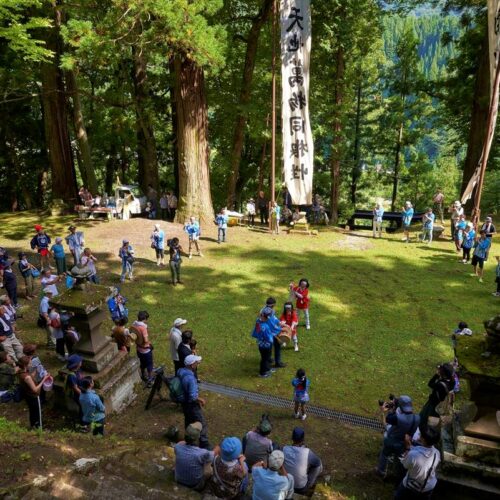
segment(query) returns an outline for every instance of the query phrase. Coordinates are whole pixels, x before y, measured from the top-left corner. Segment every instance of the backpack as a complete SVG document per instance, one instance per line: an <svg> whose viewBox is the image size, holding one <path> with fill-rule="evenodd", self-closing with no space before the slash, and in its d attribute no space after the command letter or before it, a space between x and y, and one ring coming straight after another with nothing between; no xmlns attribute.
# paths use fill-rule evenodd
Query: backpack
<svg viewBox="0 0 500 500"><path fill-rule="evenodd" d="M177 375L167 380L167 384L169 389L169 396L171 400L177 403L184 401L185 397L181 379Z"/></svg>

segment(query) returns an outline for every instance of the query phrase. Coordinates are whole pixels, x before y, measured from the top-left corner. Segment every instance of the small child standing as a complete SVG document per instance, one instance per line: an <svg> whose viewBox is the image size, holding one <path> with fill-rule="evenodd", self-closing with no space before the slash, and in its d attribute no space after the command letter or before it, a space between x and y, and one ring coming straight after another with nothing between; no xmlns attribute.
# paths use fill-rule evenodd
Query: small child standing
<svg viewBox="0 0 500 500"><path fill-rule="evenodd" d="M294 283L290 283L290 291L291 295L295 297L296 301L297 317L301 316L300 315L300 311L304 312L306 328L308 330L310 329L309 304L310 300L308 295L309 291L309 283L306 278L302 278L299 282L298 287Z"/></svg>
<svg viewBox="0 0 500 500"><path fill-rule="evenodd" d="M99 280L97 276L97 271L95 263L98 259L94 256L89 248L85 248L83 254L81 258L81 263L83 266L87 266L92 273L89 277L89 281L93 282L94 284L98 284Z"/></svg>
<svg viewBox="0 0 500 500"><path fill-rule="evenodd" d="M276 203L278 202L273 202L273 205L271 211L272 228L274 233L279 234L279 230L281 214L281 207Z"/></svg>
<svg viewBox="0 0 500 500"><path fill-rule="evenodd" d="M215 221L218 227L218 243L220 244L222 240L222 242L226 242L226 235L228 224L228 218L226 208L222 208L220 212L217 216Z"/></svg>
<svg viewBox="0 0 500 500"><path fill-rule="evenodd" d="M104 436L105 414L105 407L100 397L93 391L94 383L92 377L88 376L81 381L81 392L79 400L83 414L82 419L83 425L90 427L94 436L99 435Z"/></svg>
<svg viewBox="0 0 500 500"><path fill-rule="evenodd" d="M294 388L294 406L295 418L305 420L307 417L305 410L305 406L310 400L309 396L308 391L310 385L310 381L306 376L305 369L298 369L296 373L296 377L292 380L292 384Z"/></svg>
<svg viewBox="0 0 500 500"><path fill-rule="evenodd" d="M500 296L500 256L496 256L495 259L496 257L497 264L495 272L496 274L495 281L497 285L497 289L496 292L493 293L494 296Z"/></svg>
<svg viewBox="0 0 500 500"><path fill-rule="evenodd" d="M283 312L280 318L281 324L289 326L292 332L292 340L294 344L294 351L297 352L299 351L297 335L297 331L298 319L297 314L294 309L292 302L285 302Z"/></svg>
<svg viewBox="0 0 500 500"><path fill-rule="evenodd" d="M57 273L59 275L64 274L67 270L64 248L62 244L63 239L60 237L55 238L55 243L50 249L56 263Z"/></svg>

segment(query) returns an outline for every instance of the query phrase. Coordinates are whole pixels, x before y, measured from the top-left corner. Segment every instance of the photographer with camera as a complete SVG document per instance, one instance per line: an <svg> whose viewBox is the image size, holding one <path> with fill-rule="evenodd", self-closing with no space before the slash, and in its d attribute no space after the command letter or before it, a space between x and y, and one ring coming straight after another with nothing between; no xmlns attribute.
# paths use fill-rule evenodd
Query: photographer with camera
<svg viewBox="0 0 500 500"><path fill-rule="evenodd" d="M388 460L392 456L400 457L405 449L405 435L413 436L419 425L421 418L413 413L413 407L411 398L407 395L403 395L396 399L391 395L388 402L379 401L379 405L381 410L385 416L386 430L384 436L383 447L379 456L379 461L375 472L382 478L386 478Z"/></svg>
<svg viewBox="0 0 500 500"><path fill-rule="evenodd" d="M429 380L428 385L432 390L427 401L420 412L420 418L423 424L426 425L429 417L440 417L436 410L436 407L447 398L449 394L455 389L454 370L450 363L445 363L437 366L436 374Z"/></svg>

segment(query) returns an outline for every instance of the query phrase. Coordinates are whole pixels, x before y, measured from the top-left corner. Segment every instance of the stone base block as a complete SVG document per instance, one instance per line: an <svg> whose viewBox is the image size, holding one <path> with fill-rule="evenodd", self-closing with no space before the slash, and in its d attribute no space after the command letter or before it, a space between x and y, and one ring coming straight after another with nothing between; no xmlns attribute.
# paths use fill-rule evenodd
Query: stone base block
<svg viewBox="0 0 500 500"><path fill-rule="evenodd" d="M478 461L496 466L500 466L500 443L492 441L462 435L457 438L455 454L466 459L478 460Z"/></svg>
<svg viewBox="0 0 500 500"><path fill-rule="evenodd" d="M82 366L82 370L87 372L94 373L98 373L105 369L112 361L118 355L118 351L116 343L108 341L107 345L103 348L95 355L88 355L82 352L79 353L83 358Z"/></svg>

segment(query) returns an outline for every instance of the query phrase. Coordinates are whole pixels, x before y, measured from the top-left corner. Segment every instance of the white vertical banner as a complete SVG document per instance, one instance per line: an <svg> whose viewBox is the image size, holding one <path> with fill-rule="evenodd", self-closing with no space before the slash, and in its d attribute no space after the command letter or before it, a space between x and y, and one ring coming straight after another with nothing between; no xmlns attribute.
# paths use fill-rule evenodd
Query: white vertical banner
<svg viewBox="0 0 500 500"><path fill-rule="evenodd" d="M294 204L301 205L312 205L312 191L314 148L309 117L309 78L311 39L311 23L310 0L280 0L281 52L282 74L282 123L284 172L285 182Z"/></svg>

